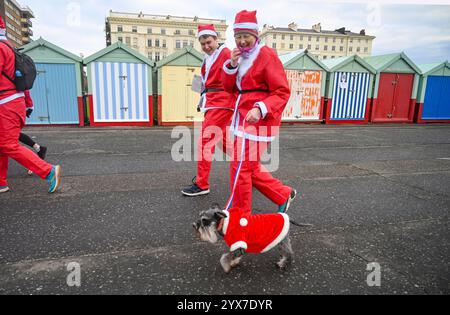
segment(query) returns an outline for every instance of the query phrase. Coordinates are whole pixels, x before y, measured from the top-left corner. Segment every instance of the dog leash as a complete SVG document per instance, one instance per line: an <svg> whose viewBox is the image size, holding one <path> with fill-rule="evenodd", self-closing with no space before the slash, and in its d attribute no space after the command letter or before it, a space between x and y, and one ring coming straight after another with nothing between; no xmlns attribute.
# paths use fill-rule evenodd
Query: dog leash
<svg viewBox="0 0 450 315"><path fill-rule="evenodd" d="M227 211L231 208L235 193L236 187L237 187L238 177L239 177L243 162L245 158L246 141L245 124L245 120L244 118L242 127L243 129L243 138L241 152L241 156L239 164L235 175L233 187L225 209ZM238 130L239 132L239 127Z"/></svg>

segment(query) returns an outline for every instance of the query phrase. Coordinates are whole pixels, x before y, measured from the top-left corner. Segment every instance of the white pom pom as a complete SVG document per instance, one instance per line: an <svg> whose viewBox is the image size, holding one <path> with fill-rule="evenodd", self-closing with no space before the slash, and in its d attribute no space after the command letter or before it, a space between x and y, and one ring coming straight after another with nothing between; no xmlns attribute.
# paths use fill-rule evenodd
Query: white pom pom
<svg viewBox="0 0 450 315"><path fill-rule="evenodd" d="M243 217L240 221L240 225L243 227L249 226L248 225L248 220L244 218Z"/></svg>

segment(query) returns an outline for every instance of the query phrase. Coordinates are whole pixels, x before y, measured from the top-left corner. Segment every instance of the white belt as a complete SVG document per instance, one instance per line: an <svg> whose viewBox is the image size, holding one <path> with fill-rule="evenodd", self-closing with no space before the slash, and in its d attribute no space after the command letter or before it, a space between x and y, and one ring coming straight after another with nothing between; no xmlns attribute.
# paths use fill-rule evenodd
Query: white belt
<svg viewBox="0 0 450 315"><path fill-rule="evenodd" d="M0 105L3 105L12 101L19 98L25 97L25 94L23 92L19 92L19 93L14 94L5 98L0 100Z"/></svg>

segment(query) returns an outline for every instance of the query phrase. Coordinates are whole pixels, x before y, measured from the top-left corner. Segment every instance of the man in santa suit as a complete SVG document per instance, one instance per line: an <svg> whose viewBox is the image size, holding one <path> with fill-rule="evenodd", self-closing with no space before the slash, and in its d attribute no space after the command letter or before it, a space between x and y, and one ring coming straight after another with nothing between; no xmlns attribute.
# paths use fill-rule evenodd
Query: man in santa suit
<svg viewBox="0 0 450 315"><path fill-rule="evenodd" d="M296 196L296 190L285 185L264 169L260 162L262 155L278 133L284 109L290 97L290 90L283 66L274 50L260 43L256 11L243 11L237 13L234 28L236 47L232 52L231 57L223 66L224 71L222 76L224 87L229 93L238 93L231 129L235 136L234 157L230 170L231 188L234 193L232 200L232 206L251 213L252 207L252 188L254 187L279 207L279 212L287 212L292 201ZM245 148L245 156L240 152ZM239 168L239 176L235 176Z"/></svg>
<svg viewBox="0 0 450 315"><path fill-rule="evenodd" d="M6 27L3 20L0 15L0 193L4 193L10 190L7 183L8 162L8 158L12 158L26 168L30 170L49 183L49 193L55 192L59 185L61 170L60 166L53 166L44 161L31 151L20 145L19 144L19 135L25 123L26 112L25 93L17 90L13 81L16 75L15 62L15 55L6 37Z"/></svg>
<svg viewBox="0 0 450 315"><path fill-rule="evenodd" d="M205 114L198 147L198 159L196 180L193 185L183 190L183 194L191 197L209 194L210 192L209 178L216 144L222 140L224 153L226 152L227 138L226 140L227 128L230 124L231 118L233 114L235 100L235 96L225 91L222 84L222 67L225 61L230 58L230 50L218 42L218 35L215 29L214 25L200 25L198 28L198 37L203 51L205 55L201 70L202 88L199 110Z"/></svg>

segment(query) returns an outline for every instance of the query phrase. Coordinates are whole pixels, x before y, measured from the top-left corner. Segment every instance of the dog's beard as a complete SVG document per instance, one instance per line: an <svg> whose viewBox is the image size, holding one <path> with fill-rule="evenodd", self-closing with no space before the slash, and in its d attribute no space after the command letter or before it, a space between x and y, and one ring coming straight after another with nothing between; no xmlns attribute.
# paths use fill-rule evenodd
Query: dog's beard
<svg viewBox="0 0 450 315"><path fill-rule="evenodd" d="M201 240L214 244L218 242L218 237L216 232L216 228L215 224L213 224L208 227L201 227L199 230Z"/></svg>

